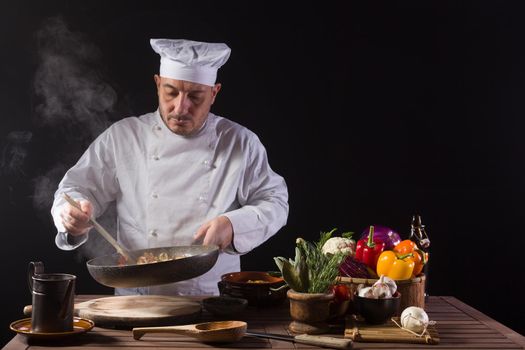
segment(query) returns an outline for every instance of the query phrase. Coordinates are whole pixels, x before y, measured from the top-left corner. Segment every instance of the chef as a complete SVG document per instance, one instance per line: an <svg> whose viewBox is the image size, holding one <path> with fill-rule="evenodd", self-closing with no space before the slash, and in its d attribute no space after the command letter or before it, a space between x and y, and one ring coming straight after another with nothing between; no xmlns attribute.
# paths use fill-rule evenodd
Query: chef
<svg viewBox="0 0 525 350"><path fill-rule="evenodd" d="M202 276L189 280L165 285L115 290L116 295L146 294L169 295L209 295L218 293L217 283L222 274L240 270L240 256L259 246L286 224L288 213L288 194L285 180L271 169L264 146L252 131L228 119L211 113L210 109L222 86L216 82L217 71L230 57L230 48L222 43L209 43L186 40L151 39L150 43L154 51L160 55L160 73L154 76L159 104L157 111L137 117L127 117L113 124L93 142L73 167L67 171L56 192L51 212L57 230L56 245L63 250L75 249L87 241L91 227L88 222L90 216L99 217L111 203L115 201L118 218L118 242L128 250L197 244L218 245L221 249L217 262L213 268ZM81 211L63 200L64 192L80 203Z"/></svg>

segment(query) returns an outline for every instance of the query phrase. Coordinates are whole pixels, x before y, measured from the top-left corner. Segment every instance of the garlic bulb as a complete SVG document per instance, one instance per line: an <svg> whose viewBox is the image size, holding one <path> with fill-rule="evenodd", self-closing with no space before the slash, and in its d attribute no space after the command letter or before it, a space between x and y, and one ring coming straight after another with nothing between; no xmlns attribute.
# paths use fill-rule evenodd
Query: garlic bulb
<svg viewBox="0 0 525 350"><path fill-rule="evenodd" d="M358 296L361 297L368 297L368 295L372 295L370 293L371 287L365 287L365 285L363 284L359 284L357 288Z"/></svg>
<svg viewBox="0 0 525 350"><path fill-rule="evenodd" d="M420 333L424 332L426 328L429 324L429 319L427 314L422 308L414 306L404 309L400 317L401 326L416 333Z"/></svg>
<svg viewBox="0 0 525 350"><path fill-rule="evenodd" d="M383 275L381 275L380 279L373 284L372 287L371 292L374 298L378 299L379 298L391 298L397 288L394 281L391 279ZM393 282L393 287L392 285ZM391 291L394 290L393 292Z"/></svg>
<svg viewBox="0 0 525 350"><path fill-rule="evenodd" d="M392 295L394 295L397 290L397 286L395 282L392 278L382 275L381 278L382 278L384 283L388 286Z"/></svg>

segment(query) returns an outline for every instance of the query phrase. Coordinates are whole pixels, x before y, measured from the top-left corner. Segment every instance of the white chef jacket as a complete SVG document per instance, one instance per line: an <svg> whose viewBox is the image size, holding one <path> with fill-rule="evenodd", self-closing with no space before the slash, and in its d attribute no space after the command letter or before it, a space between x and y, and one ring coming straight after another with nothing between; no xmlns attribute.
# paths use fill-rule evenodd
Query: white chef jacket
<svg viewBox="0 0 525 350"><path fill-rule="evenodd" d="M286 224L288 213L288 194L285 180L270 169L265 149L256 135L246 128L225 118L210 113L204 125L195 135L183 136L175 134L168 129L158 111L138 117L129 117L114 123L93 142L79 160L65 175L59 185L51 211L58 233L55 240L58 247L64 250L74 249L89 239L87 234L77 243L71 243L60 219L61 206L66 203L61 194L65 192L77 200L86 198L94 205L94 217L101 215L110 203L115 201L118 218L117 241L129 250L192 244L193 237L200 225L216 216L225 215L230 219L234 232L233 245L235 249L220 253L216 264L210 271L196 278L171 284L132 289L117 289L116 294L204 295L218 293L217 283L223 274L240 270L240 254L246 253L263 243Z"/></svg>

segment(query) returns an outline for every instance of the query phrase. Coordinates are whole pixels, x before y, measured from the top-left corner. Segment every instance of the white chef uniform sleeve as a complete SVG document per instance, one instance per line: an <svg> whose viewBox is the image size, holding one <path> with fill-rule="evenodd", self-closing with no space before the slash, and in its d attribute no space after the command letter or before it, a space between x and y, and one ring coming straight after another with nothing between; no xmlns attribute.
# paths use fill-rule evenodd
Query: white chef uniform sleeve
<svg viewBox="0 0 525 350"><path fill-rule="evenodd" d="M84 235L77 237L69 235L62 224L62 220L60 214L62 207L66 203L62 193L66 193L76 200L87 200L91 202L93 206L93 214L96 218L105 211L109 203L114 200L118 189L113 154L111 131L111 127L100 135L88 148L76 164L70 169L66 173L55 193L51 214L58 232L55 239L56 246L63 250L73 250L87 241L89 235Z"/></svg>
<svg viewBox="0 0 525 350"><path fill-rule="evenodd" d="M237 197L241 207L235 210L225 213L232 223L234 233L233 246L237 252L243 254L248 252L260 245L273 235L286 224L288 213L288 193L286 184L284 179L273 171L269 165L266 150L255 134L249 143L249 149L245 152L246 164L237 193Z"/></svg>

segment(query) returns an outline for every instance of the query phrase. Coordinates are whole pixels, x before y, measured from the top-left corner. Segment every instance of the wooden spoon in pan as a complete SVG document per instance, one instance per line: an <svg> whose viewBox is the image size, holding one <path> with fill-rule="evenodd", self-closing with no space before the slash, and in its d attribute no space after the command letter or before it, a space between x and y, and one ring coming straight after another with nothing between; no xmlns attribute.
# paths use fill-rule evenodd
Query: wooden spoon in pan
<svg viewBox="0 0 525 350"><path fill-rule="evenodd" d="M128 263L134 263L137 259L132 258L130 252L126 250L113 238L109 232L96 221L94 217L90 217L90 223L95 227L96 231L100 233L117 251L121 255L125 258ZM68 194L64 193L63 196L66 201L71 205L80 210L81 210L80 204L78 203L71 197Z"/></svg>

